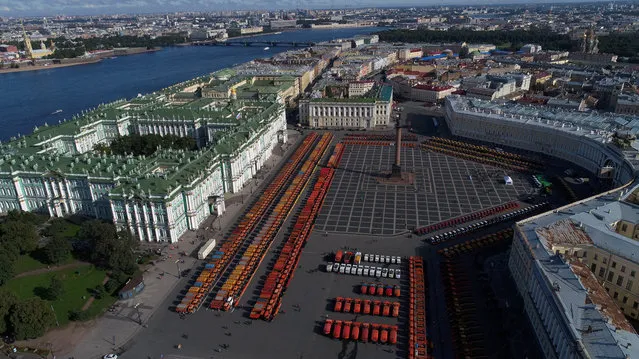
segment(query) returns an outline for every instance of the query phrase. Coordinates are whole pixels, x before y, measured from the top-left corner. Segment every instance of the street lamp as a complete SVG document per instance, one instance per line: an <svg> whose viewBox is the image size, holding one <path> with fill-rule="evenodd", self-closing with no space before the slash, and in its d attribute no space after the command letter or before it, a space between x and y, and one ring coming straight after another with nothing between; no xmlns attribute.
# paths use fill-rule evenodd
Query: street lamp
<svg viewBox="0 0 639 359"><path fill-rule="evenodd" d="M139 306L143 303L136 303L134 307L136 310L138 318L138 324L141 325L142 325L141 316L141 312L140 314Z"/></svg>
<svg viewBox="0 0 639 359"><path fill-rule="evenodd" d="M177 266L177 277L178 279L181 278L181 272L179 264L180 263L180 259L177 259L175 262L175 263Z"/></svg>

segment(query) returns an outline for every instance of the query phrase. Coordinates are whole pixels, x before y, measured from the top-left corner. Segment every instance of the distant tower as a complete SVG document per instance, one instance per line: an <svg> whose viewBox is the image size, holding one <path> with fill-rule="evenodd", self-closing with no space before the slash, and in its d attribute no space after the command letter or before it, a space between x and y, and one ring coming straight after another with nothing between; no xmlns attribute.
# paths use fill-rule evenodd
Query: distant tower
<svg viewBox="0 0 639 359"><path fill-rule="evenodd" d="M395 129L396 133L395 154L395 161L392 166L391 175L392 178L397 178L402 179L401 159L402 137L402 128L400 124L400 118L398 117L396 121Z"/></svg>
<svg viewBox="0 0 639 359"><path fill-rule="evenodd" d="M29 59L33 60L34 59L32 46L31 41L25 30L23 23L21 22L23 33L23 39L26 53Z"/></svg>
<svg viewBox="0 0 639 359"><path fill-rule="evenodd" d="M594 29L589 29L584 32L582 39L580 41L580 49L582 53L595 54L599 52L598 45L599 41L595 33Z"/></svg>

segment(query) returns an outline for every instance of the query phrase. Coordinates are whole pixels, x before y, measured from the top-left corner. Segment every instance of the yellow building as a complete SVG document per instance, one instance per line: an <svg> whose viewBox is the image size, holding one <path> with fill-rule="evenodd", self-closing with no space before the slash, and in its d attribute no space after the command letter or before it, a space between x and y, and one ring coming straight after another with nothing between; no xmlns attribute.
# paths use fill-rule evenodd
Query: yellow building
<svg viewBox="0 0 639 359"><path fill-rule="evenodd" d="M639 206L624 201L611 203L586 213L579 213L571 218L556 222L549 226L537 229L537 233L546 240L552 252L561 255L570 260L578 260L589 268L599 282L622 311L626 315L634 319L639 318Z"/></svg>

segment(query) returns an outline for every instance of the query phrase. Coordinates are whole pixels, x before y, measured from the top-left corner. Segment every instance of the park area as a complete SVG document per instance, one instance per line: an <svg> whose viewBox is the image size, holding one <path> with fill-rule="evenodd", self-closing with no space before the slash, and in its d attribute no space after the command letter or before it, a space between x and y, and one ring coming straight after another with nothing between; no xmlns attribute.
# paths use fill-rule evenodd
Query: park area
<svg viewBox="0 0 639 359"><path fill-rule="evenodd" d="M100 314L117 299L105 293L94 299L89 299L97 293L96 287L101 287L105 282L106 272L96 268L92 265L79 262L74 262L61 266L59 270L47 271L31 275L16 277L5 284L4 288L16 294L19 300L24 300L35 297L39 297L47 301L53 308L59 325L63 326L68 323L73 314L82 312L81 317L90 318ZM52 278L56 278L61 281L62 289L59 296L55 299L49 299L48 291Z"/></svg>

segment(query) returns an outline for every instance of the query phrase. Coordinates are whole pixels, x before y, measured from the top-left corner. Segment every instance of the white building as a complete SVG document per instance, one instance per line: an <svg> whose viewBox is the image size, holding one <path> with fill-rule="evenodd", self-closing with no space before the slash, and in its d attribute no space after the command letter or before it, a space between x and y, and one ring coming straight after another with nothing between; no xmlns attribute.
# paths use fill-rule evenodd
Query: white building
<svg viewBox="0 0 639 359"><path fill-rule="evenodd" d="M500 105L487 101L451 95L446 98L446 122L453 135L479 140L535 152L562 159L575 164L602 178L607 178L616 183L626 183L635 177L634 162L639 163L636 152L631 149L623 151L611 143L615 131L639 130L633 126L634 117L624 118L617 115L587 113L510 104Z"/></svg>
<svg viewBox="0 0 639 359"><path fill-rule="evenodd" d="M381 86L377 89L377 93L372 97L336 98L308 98L299 100L299 108L300 124L314 128L344 128L371 129L380 126L388 126L390 121L390 117L392 106L392 88L389 86Z"/></svg>

